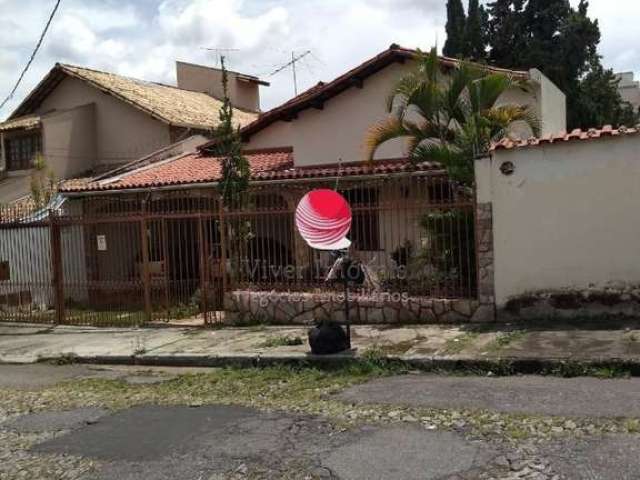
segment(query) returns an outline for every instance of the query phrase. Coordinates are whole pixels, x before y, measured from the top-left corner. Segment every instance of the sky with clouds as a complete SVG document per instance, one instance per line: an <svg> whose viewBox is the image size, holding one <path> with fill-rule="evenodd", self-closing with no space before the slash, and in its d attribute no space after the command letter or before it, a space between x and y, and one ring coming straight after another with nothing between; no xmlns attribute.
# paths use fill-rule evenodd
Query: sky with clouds
<svg viewBox="0 0 640 480"><path fill-rule="evenodd" d="M15 96L0 112L0 119L5 118L56 62L71 63L110 71L138 78L175 84L175 59L212 66L216 64L216 53L205 48L235 49L227 53L230 69L257 75L272 83L261 91L263 110L273 107L293 96L293 83L290 68L271 76L273 71L290 60L292 50L296 55L311 50L298 64L298 89L303 90L318 82L331 79L395 43L410 47L430 48L438 38L441 45L444 40L445 0L63 0L40 51ZM4 98L10 91L33 48L56 0L0 0L0 97ZM640 0L590 0L590 15L599 19L603 37L600 49L605 64L617 70L634 71L640 76L640 30L636 24L640 14Z"/></svg>

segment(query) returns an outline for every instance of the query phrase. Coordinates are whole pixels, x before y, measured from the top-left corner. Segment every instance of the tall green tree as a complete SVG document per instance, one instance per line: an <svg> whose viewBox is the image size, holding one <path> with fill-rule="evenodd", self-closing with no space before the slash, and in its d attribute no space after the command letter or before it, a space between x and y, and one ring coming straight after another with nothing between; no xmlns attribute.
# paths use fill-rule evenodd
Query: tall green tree
<svg viewBox="0 0 640 480"><path fill-rule="evenodd" d="M463 5L461 0L447 0L447 20L446 27L447 39L443 48L443 54L448 57L457 58L464 54L465 48L465 43L466 17Z"/></svg>
<svg viewBox="0 0 640 480"><path fill-rule="evenodd" d="M469 186L474 179L474 158L487 153L491 143L504 137L516 122L526 123L536 134L539 130L537 119L528 107L515 104L497 104L497 100L505 91L518 86L526 88L524 84L504 74L494 73L476 65L463 62L456 68L445 74L441 71L439 58L434 48L429 54L421 54L416 69L400 79L389 95L387 107L391 114L388 119L371 127L365 140L370 161L381 144L400 137L406 140L408 158L413 162L434 161L444 165L452 179Z"/></svg>
<svg viewBox="0 0 640 480"><path fill-rule="evenodd" d="M233 117L233 109L228 94L228 76L223 56L221 60L223 93L223 103L219 112L219 125L214 129L213 136L215 143L211 151L220 158L221 166L221 179L218 187L224 203L227 207L239 199L244 191L248 188L250 173L249 163L242 153L242 144L239 127L234 126Z"/></svg>
<svg viewBox="0 0 640 480"><path fill-rule="evenodd" d="M487 32L488 16L483 6L479 4L479 0L469 0L468 7L468 11L465 29L464 47L462 51L464 58L480 62L486 60L487 50Z"/></svg>
<svg viewBox="0 0 640 480"><path fill-rule="evenodd" d="M628 102L622 102L618 90L619 79L617 79L611 69L606 69L598 62L591 67L589 72L580 82L577 88L577 95L580 99L569 112L569 122L576 127L584 129L607 124L632 126L638 124L638 113Z"/></svg>
<svg viewBox="0 0 640 480"><path fill-rule="evenodd" d="M632 120L619 112L626 111L615 82L607 81L610 77L602 67L597 48L600 41L600 32L597 20L592 20L588 15L589 1L581 0L576 8L572 7L568 0L496 0L488 4L489 62L494 65L509 68L521 69L538 68L558 86L567 96L568 128L601 126L603 122L619 125L622 120ZM593 115L596 110L604 113L600 115ZM601 90L592 88L596 83Z"/></svg>

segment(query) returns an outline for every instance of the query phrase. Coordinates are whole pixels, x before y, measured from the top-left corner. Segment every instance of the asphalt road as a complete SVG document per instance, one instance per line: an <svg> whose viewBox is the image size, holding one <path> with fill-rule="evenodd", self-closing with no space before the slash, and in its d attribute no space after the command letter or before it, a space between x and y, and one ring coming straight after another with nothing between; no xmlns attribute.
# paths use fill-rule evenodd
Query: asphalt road
<svg viewBox="0 0 640 480"><path fill-rule="evenodd" d="M113 412L99 408L36 412L9 419L0 424L0 438L15 439L17 434L40 439L29 451L1 451L0 479L21 478L18 469L48 457L89 459L95 464L92 470L76 476L64 471L29 478L86 478L92 480L166 479L205 480L232 479L339 479L554 480L562 479L611 480L640 479L640 437L631 435L610 435L581 438L568 436L526 445L499 443L466 435L464 431L431 430L418 423L363 425L345 429L322 418L283 412L268 412L232 405L172 406L143 405ZM627 407L625 416L634 416L639 402L637 380L562 379L538 377L490 378L411 375L380 380L352 388L337 397L349 403L383 403L443 408L460 407L549 415L558 411L576 416L616 415ZM5 389L37 389L65 379L101 376L121 378L131 382L160 381L182 373L177 369L160 369L155 371L69 366L5 366L0 366L0 397Z"/></svg>
<svg viewBox="0 0 640 480"><path fill-rule="evenodd" d="M391 378L387 378L354 387L340 395L341 400L358 403L375 403L442 408L485 409L508 413L539 414L570 417L640 417L640 378L618 379L602 379L582 377L566 378L537 376L491 377L463 376L453 377L434 375L407 375Z"/></svg>

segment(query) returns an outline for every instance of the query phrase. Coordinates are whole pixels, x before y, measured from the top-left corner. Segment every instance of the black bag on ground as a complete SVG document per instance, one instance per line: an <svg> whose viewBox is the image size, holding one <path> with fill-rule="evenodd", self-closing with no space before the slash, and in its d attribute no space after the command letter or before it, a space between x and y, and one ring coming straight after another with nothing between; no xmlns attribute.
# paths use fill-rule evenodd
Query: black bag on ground
<svg viewBox="0 0 640 480"><path fill-rule="evenodd" d="M320 355L339 353L348 349L347 335L343 328L338 324L334 322L324 322L308 331L308 338L312 353Z"/></svg>

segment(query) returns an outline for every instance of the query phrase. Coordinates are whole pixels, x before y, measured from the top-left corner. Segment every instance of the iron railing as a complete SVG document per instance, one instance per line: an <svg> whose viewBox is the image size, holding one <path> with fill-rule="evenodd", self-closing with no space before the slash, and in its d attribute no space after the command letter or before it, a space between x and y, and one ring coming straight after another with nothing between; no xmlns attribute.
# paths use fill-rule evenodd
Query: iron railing
<svg viewBox="0 0 640 480"><path fill-rule="evenodd" d="M302 196L313 188L337 188L348 200L353 211L351 255L367 270L367 281L360 281L356 291L380 290L434 298L473 298L477 295L473 192L449 181L445 175L424 175L351 180L257 185L224 208L215 189L203 189L137 194L116 194L70 198L58 210L26 212L4 208L0 212L0 320L114 326L173 321L210 324L224 319L224 292L236 289L310 291L334 289L325 280L332 263L330 253L310 249L295 231L295 207Z"/></svg>

